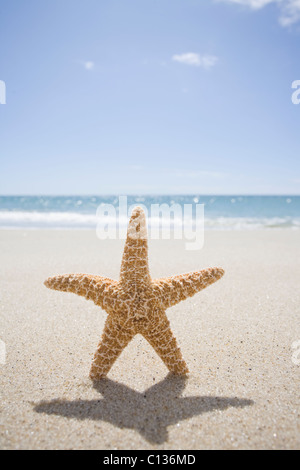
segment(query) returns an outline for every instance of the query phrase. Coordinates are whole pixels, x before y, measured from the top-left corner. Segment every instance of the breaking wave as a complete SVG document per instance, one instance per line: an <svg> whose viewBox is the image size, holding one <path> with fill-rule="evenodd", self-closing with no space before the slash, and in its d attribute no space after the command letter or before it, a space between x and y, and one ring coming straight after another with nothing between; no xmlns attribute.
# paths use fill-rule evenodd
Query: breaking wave
<svg viewBox="0 0 300 470"><path fill-rule="evenodd" d="M116 222L116 218L108 218L102 219L98 217L96 213L64 212L55 211L51 212L25 211L0 211L0 229L95 229L100 224L116 223L121 227L126 226L128 221L126 217L121 218ZM204 228L207 230L249 230L272 229L300 229L300 217L204 217ZM170 220L161 218L153 217L149 216L148 225L149 228L153 227L170 225ZM175 218L171 224L171 229L182 225L183 223L181 218ZM191 220L185 220L185 223L191 223Z"/></svg>

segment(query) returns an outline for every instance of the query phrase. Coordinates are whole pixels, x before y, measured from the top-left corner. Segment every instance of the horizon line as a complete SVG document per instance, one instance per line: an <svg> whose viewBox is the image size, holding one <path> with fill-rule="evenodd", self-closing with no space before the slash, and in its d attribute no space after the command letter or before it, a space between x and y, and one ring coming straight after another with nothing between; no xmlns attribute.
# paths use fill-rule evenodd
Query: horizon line
<svg viewBox="0 0 300 470"><path fill-rule="evenodd" d="M264 193L266 194L258 193L200 193L194 192L192 193L133 193L127 194L105 193L101 194L91 193L68 193L62 194L58 193L54 194L41 193L31 194L0 194L0 198L3 197L165 197L181 197L185 196L193 197L198 196L203 197L207 196L230 197L300 197L300 192L299 194L287 193Z"/></svg>

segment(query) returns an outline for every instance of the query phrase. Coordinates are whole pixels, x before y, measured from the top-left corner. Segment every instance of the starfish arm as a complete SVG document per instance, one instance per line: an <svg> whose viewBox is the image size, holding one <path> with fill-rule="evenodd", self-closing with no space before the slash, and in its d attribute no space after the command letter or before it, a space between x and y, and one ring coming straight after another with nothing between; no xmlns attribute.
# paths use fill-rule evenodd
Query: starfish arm
<svg viewBox="0 0 300 470"><path fill-rule="evenodd" d="M120 284L124 287L130 288L132 284L143 286L151 282L148 263L148 253L147 228L145 214L141 208L137 207L133 211L128 227L127 236L124 249L120 274Z"/></svg>
<svg viewBox="0 0 300 470"><path fill-rule="evenodd" d="M193 296L197 293L220 279L224 273L224 269L215 267L213 268L208 268L203 270L156 280L153 281L153 287L156 295L161 301L164 308L172 307L181 301Z"/></svg>
<svg viewBox="0 0 300 470"><path fill-rule="evenodd" d="M189 372L186 364L183 358L180 350L177 344L176 338L174 336L171 330L169 321L165 318L164 320L158 323L155 327L141 333L154 349L168 368L170 372L179 375L185 375Z"/></svg>
<svg viewBox="0 0 300 470"><path fill-rule="evenodd" d="M44 283L46 287L56 290L74 293L87 299L92 301L97 305L104 309L109 306L112 296L114 287L117 285L117 281L112 280L104 277L86 274L65 274L48 278Z"/></svg>
<svg viewBox="0 0 300 470"><path fill-rule="evenodd" d="M93 360L90 372L90 378L93 380L98 380L105 377L118 357L131 340L135 334L133 330L123 328L109 315L107 318L101 340L99 344Z"/></svg>

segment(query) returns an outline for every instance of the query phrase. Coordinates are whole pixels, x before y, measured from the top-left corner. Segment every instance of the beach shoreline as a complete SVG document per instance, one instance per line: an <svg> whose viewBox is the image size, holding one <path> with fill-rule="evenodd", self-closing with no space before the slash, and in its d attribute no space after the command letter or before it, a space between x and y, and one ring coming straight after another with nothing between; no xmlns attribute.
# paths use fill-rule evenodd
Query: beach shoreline
<svg viewBox="0 0 300 470"><path fill-rule="evenodd" d="M192 298L168 310L167 315L190 370L187 380L172 378L159 358L142 337L136 336L114 365L107 379L94 388L88 377L90 364L101 335L106 315L99 307L75 295L46 290L42 282L51 275L70 272L87 272L118 279L124 240L98 240L95 230L0 230L0 249L1 303L0 340L6 345L6 364L0 364L1 419L0 444L2 449L254 449L300 449L299 400L300 369L293 345L300 340L300 296L299 291L300 269L300 247L298 231L285 229L250 231L206 231L202 250L185 251L185 240L149 240L149 261L152 277L157 278L218 265L226 269L224 278Z"/></svg>

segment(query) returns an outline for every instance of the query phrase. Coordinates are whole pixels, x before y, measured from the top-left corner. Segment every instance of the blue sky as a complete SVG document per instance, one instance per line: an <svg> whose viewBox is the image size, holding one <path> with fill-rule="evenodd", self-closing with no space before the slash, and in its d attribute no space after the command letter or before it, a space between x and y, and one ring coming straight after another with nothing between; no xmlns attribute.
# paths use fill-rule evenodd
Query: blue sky
<svg viewBox="0 0 300 470"><path fill-rule="evenodd" d="M299 55L300 39L300 0L42 0L0 0L0 79L6 83L6 105L0 104L0 194L300 194L300 106L292 103L292 82L300 79Z"/></svg>

